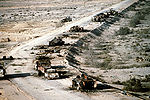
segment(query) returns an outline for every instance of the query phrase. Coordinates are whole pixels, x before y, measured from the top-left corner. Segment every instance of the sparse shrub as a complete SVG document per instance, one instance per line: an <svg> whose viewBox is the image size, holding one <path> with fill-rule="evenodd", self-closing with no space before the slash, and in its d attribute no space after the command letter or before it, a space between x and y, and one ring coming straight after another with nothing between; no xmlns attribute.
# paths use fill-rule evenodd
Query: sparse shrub
<svg viewBox="0 0 150 100"><path fill-rule="evenodd" d="M112 58L108 56L107 59L106 57L104 61L107 62L111 62L112 60Z"/></svg>
<svg viewBox="0 0 150 100"><path fill-rule="evenodd" d="M64 24L65 23L59 22L56 23L56 28L62 27Z"/></svg>
<svg viewBox="0 0 150 100"><path fill-rule="evenodd" d="M150 28L146 29L142 29L137 31L136 33L139 34L150 34Z"/></svg>
<svg viewBox="0 0 150 100"><path fill-rule="evenodd" d="M113 66L114 69L123 69L134 68L132 67L138 68L149 67L150 65L150 63L146 63L138 65L136 64L123 66Z"/></svg>
<svg viewBox="0 0 150 100"><path fill-rule="evenodd" d="M137 24L140 24L140 20L146 19L145 18L145 16L149 14L150 10L150 8L149 7L145 8L144 7L136 13L135 16L132 17L130 23L131 28L132 27L136 27Z"/></svg>
<svg viewBox="0 0 150 100"><path fill-rule="evenodd" d="M150 74L149 74L148 75L147 74L143 80L142 78L142 82L150 82Z"/></svg>
<svg viewBox="0 0 150 100"><path fill-rule="evenodd" d="M140 20L139 17L133 17L130 22L130 26L132 27L136 27L137 24L140 24Z"/></svg>
<svg viewBox="0 0 150 100"><path fill-rule="evenodd" d="M141 85L141 80L133 78L127 81L122 83L125 85L124 89L130 91L139 92L143 90L142 83Z"/></svg>
<svg viewBox="0 0 150 100"><path fill-rule="evenodd" d="M137 24L140 24L140 20L143 20L145 16L144 17L145 13L146 12L142 11L144 12L140 11L136 13L135 16L132 17L130 23L131 28L132 27L136 27Z"/></svg>
<svg viewBox="0 0 150 100"><path fill-rule="evenodd" d="M120 28L116 33L116 35L126 35L134 33L133 32L133 30L131 30L127 27L120 27Z"/></svg>
<svg viewBox="0 0 150 100"><path fill-rule="evenodd" d="M123 85L123 83L118 80L118 81L112 83L114 84Z"/></svg>

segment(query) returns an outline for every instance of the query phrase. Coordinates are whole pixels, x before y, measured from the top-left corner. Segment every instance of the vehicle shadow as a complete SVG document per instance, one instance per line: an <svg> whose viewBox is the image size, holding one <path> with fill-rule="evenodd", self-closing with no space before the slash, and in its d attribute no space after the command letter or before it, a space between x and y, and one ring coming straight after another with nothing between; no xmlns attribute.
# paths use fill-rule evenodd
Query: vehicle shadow
<svg viewBox="0 0 150 100"><path fill-rule="evenodd" d="M20 73L18 74L9 74L5 75L5 77L0 78L0 80L6 80L14 78L17 78L30 76L32 75L29 73Z"/></svg>
<svg viewBox="0 0 150 100"><path fill-rule="evenodd" d="M113 87L109 85L105 84L97 84L97 85L96 89L99 90L108 89L112 89Z"/></svg>
<svg viewBox="0 0 150 100"><path fill-rule="evenodd" d="M97 36L101 36L102 32L110 27L111 25L120 20L120 17L113 17L111 18L110 18L106 20L104 21L106 22L102 22L102 24L98 27L92 30L91 29L91 33L92 33Z"/></svg>
<svg viewBox="0 0 150 100"><path fill-rule="evenodd" d="M106 84L101 83L97 84L97 87L93 89L81 89L81 92L91 92L91 93L94 93L94 92L106 91L110 89L116 89L116 88L112 87L112 86ZM119 90L117 89L117 90Z"/></svg>

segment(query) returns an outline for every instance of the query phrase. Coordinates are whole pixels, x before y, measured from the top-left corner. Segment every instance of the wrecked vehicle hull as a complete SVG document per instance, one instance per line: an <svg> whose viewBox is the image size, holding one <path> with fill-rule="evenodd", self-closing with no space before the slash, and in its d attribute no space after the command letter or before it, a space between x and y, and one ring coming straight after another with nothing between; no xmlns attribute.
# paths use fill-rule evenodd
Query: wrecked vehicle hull
<svg viewBox="0 0 150 100"><path fill-rule="evenodd" d="M83 90L87 89L88 90L95 89L97 87L97 83L96 80L92 79L94 78L86 77L78 77L78 76L72 80L72 88L78 90L82 90L83 88Z"/></svg>

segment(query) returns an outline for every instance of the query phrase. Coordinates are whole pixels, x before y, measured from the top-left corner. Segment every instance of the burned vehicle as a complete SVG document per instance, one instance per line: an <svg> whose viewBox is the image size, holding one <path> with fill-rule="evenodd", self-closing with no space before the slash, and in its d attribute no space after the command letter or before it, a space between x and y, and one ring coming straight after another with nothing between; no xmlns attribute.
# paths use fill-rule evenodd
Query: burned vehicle
<svg viewBox="0 0 150 100"><path fill-rule="evenodd" d="M62 22L60 23L63 23L72 21L72 19L69 15L68 17L66 17L60 21Z"/></svg>
<svg viewBox="0 0 150 100"><path fill-rule="evenodd" d="M85 31L83 27L75 26L74 26L70 28L69 32L84 32Z"/></svg>
<svg viewBox="0 0 150 100"><path fill-rule="evenodd" d="M109 19L109 13L107 12L103 13L101 13L93 17L92 21L95 22L102 22L106 20L108 17Z"/></svg>
<svg viewBox="0 0 150 100"><path fill-rule="evenodd" d="M121 14L117 11L111 8L108 12L101 13L93 17L92 20L94 22L102 22L106 21L107 18L110 18L110 16L121 16Z"/></svg>
<svg viewBox="0 0 150 100"><path fill-rule="evenodd" d="M119 12L111 8L109 12L109 14L114 16L115 15L119 15Z"/></svg>
<svg viewBox="0 0 150 100"><path fill-rule="evenodd" d="M5 77L6 71L6 69L4 67L4 62L2 61L0 61L0 77Z"/></svg>
<svg viewBox="0 0 150 100"><path fill-rule="evenodd" d="M39 77L40 76L44 75L45 78L50 79L62 78L70 76L69 75L69 70L67 70L65 66L51 66L50 58L45 56L38 56L36 59L36 63L35 68L38 72Z"/></svg>
<svg viewBox="0 0 150 100"><path fill-rule="evenodd" d="M75 89L79 90L83 90L87 89L88 90L95 89L97 87L97 83L96 80L90 77L85 74L81 74L83 75L77 75L77 77L72 80L72 88Z"/></svg>
<svg viewBox="0 0 150 100"><path fill-rule="evenodd" d="M56 37L51 41L49 41L49 46L61 46L65 44L65 43L60 37Z"/></svg>

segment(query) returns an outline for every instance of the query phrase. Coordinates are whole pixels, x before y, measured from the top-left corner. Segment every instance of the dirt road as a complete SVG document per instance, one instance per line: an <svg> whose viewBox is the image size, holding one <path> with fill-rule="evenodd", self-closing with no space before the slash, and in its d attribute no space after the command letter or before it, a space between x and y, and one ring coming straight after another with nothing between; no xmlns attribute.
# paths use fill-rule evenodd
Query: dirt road
<svg viewBox="0 0 150 100"><path fill-rule="evenodd" d="M71 100L69 99L76 100L91 100L91 98L87 95L83 93L69 90L68 88L71 84L71 79L51 80L47 80L31 76L25 77L19 77L19 76L10 80L15 84L28 95L34 97L29 99L44 100L62 100L60 99L67 100ZM64 34L62 33L68 31L70 27L77 25L80 25L85 26L89 24L92 17L97 14L108 10L111 8L121 10L127 7L133 3L137 1L138 0L127 0L118 4L103 10L95 12L93 15L83 18L77 21L71 23L51 32L50 33L49 28L46 28L39 31L42 31L44 35L45 34L44 36L31 40L23 43L19 46L13 49L9 54L16 58L23 58L19 60L16 60L12 63L24 64L21 66L14 66L10 65L7 70L8 74L14 74L12 75L19 74L24 75L24 73L34 73L32 61L32 57L30 54L32 51L32 47L42 44L46 44L51 40L57 35ZM108 100L113 100L113 97L115 100L119 100L119 97L109 96ZM99 99L101 98L96 98L96 100ZM106 100L108 98L104 99Z"/></svg>

